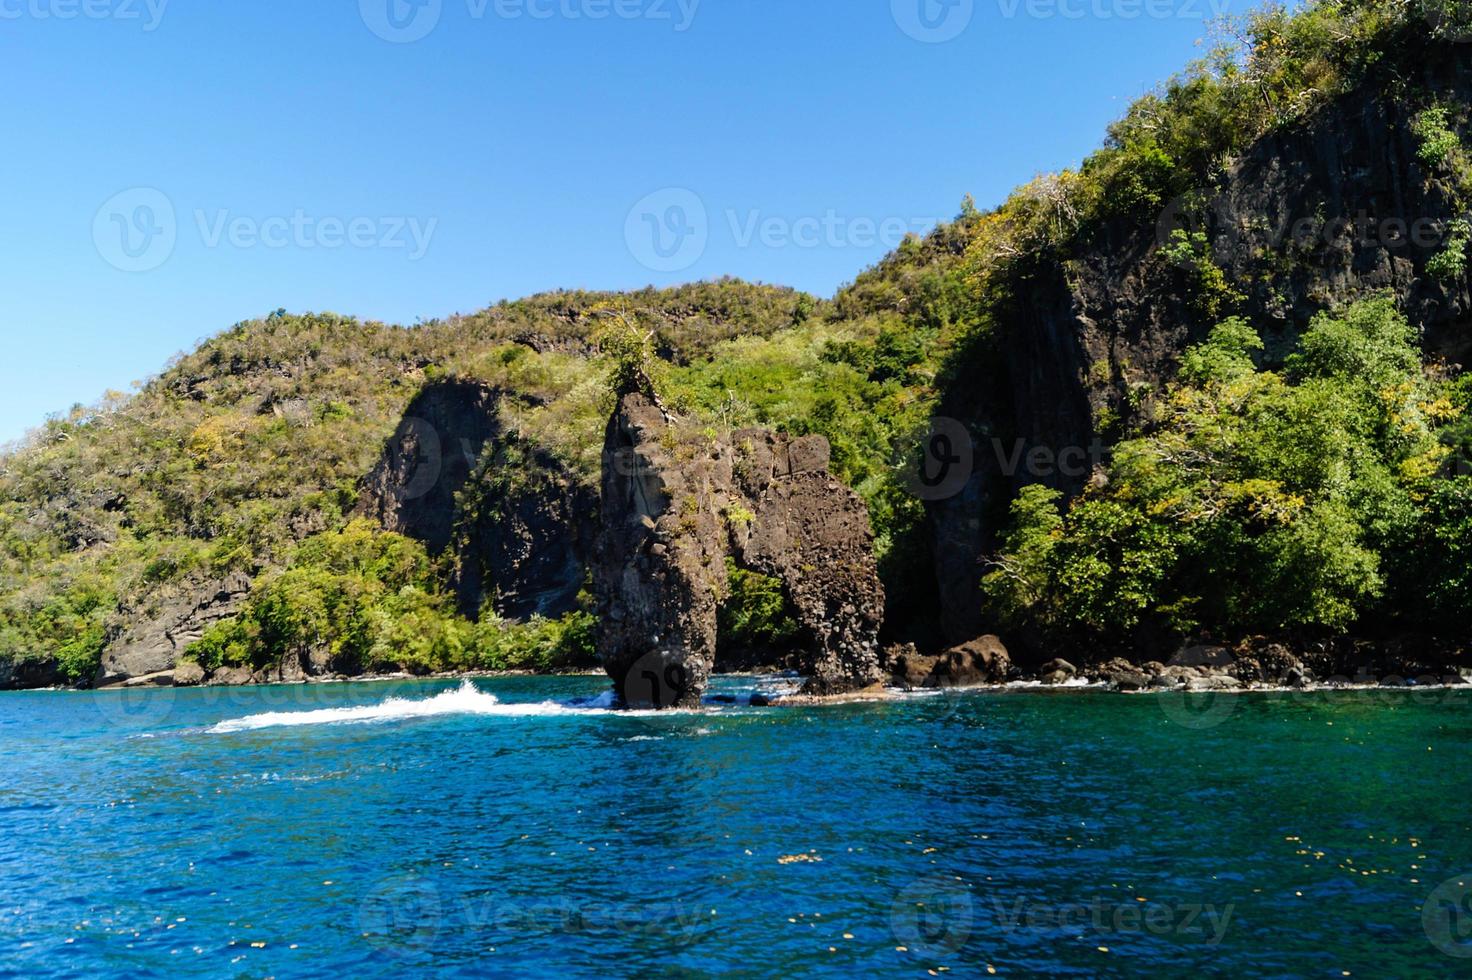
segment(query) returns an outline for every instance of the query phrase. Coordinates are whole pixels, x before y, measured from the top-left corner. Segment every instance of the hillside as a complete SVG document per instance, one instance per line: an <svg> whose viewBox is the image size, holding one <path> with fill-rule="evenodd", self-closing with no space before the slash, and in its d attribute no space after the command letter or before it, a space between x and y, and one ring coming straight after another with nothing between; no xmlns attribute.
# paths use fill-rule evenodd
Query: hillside
<svg viewBox="0 0 1472 980"><path fill-rule="evenodd" d="M1187 640L1278 636L1302 647L1363 640L1386 650L1410 637L1451 657L1467 640L1472 538L1472 388L1458 366L1469 355L1472 56L1454 6L1431 0L1325 0L1293 15L1271 9L1238 26L1237 37L1130 109L1079 170L1040 177L988 212L967 202L956 220L902 246L830 300L733 280L622 294L557 292L409 328L283 310L219 334L137 391L51 421L0 462L0 687L173 677L176 666L235 682L370 671L581 666L592 662L586 576L603 437L622 347L649 337L660 391L671 410L723 433L749 425L829 438L833 472L868 504L887 599L886 638L935 649L991 631L1037 662L1060 648L1159 660ZM780 662L794 631L780 587L740 572L720 625L728 664ZM943 493L916 491L933 416L975 448L963 479ZM435 472L423 487L406 492L429 459Z"/></svg>

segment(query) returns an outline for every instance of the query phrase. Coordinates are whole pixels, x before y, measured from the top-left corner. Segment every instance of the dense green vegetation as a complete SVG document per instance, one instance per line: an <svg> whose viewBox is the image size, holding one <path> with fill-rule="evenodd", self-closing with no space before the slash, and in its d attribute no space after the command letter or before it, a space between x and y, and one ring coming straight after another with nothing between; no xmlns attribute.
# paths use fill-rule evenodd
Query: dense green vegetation
<svg viewBox="0 0 1472 980"><path fill-rule="evenodd" d="M796 613L777 579L742 569L732 560L726 559L731 592L718 613L718 657L725 664L778 666L786 655L797 652L802 634Z"/></svg>
<svg viewBox="0 0 1472 980"><path fill-rule="evenodd" d="M290 652L324 651L355 670L546 667L589 663L590 616L526 624L460 619L445 592L445 567L418 544L353 521L359 485L415 394L428 382L455 377L482 380L514 394L501 409L521 442L549 452L582 480L595 483L612 388L637 364L674 412L715 431L756 424L830 439L835 472L869 503L895 634L929 640L937 616L925 507L905 487L906 464L952 378L964 368L973 385L998 358L1006 322L1043 270L1071 270L1124 235L1151 232L1170 201L1189 215L1203 189L1247 146L1372 78L1411 108L1424 174L1464 209L1472 198L1465 109L1422 96L1411 70L1432 38L1459 34L1464 5L1443 0L1320 0L1294 12L1275 6L1226 24L1199 63L1133 105L1079 169L1037 178L989 212L966 200L957 219L901 246L828 302L786 289L726 280L620 294L559 291L405 329L326 314L284 313L240 324L176 359L160 377L54 419L0 459L0 659L53 661L70 680L86 681L119 631L236 573L254 583L240 615L214 628L188 655L209 666L265 667ZM1472 488L1456 461L1472 458L1472 383L1422 362L1407 322L1385 297L1324 313L1288 360L1269 361L1254 324L1240 319L1245 284L1229 281L1201 233L1181 229L1159 248L1204 342L1185 354L1176 384L1146 399L1102 368L1125 397L1098 421L1115 446L1105 482L1070 503L1040 486L1023 490L984 589L993 619L1028 634L1130 645L1169 633L1360 629L1373 620L1462 632L1471 592ZM789 639L779 589L739 574L721 625L732 645L777 648ZM1465 277L1472 229L1453 227L1429 274L1451 282Z"/></svg>
<svg viewBox="0 0 1472 980"><path fill-rule="evenodd" d="M1452 451L1443 436L1461 414L1447 382L1423 370L1414 332L1388 297L1378 297L1317 318L1282 371L1260 371L1253 361L1263 347L1257 333L1242 320L1226 320L1185 357L1180 383L1171 388L1147 430L1117 445L1107 485L1086 492L1061 514L1057 492L1032 485L1014 502L1011 532L984 585L997 617L1015 629L1034 629L1051 638L1107 637L1122 641L1209 629L1231 636L1289 631L1350 629L1373 614L1383 622L1455 625L1467 609L1466 570L1456 565L1468 528L1466 506L1472 479L1447 473Z"/></svg>
<svg viewBox="0 0 1472 980"><path fill-rule="evenodd" d="M284 570L266 574L257 583L243 613L212 628L187 654L208 669L245 666L255 670L278 661L285 652L306 656L317 650L342 672L359 673L405 670L423 673L446 670L542 670L588 663L592 656L592 618L584 611L557 621L535 619L527 623L505 623L490 615L473 625L455 614L451 599L439 589L424 545L358 520L339 531L312 536L298 547Z"/></svg>

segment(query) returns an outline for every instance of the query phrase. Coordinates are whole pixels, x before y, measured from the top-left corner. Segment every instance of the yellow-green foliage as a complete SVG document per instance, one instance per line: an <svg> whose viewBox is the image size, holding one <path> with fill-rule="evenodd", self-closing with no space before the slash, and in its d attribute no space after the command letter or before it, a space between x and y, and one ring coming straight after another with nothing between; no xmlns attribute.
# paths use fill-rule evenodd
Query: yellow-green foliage
<svg viewBox="0 0 1472 980"><path fill-rule="evenodd" d="M506 623L490 615L473 625L456 614L453 599L440 589L422 543L384 532L363 521L353 521L342 530L310 537L297 549L285 569L265 575L256 584L241 614L210 629L185 655L207 667L244 666L254 669L271 664L287 653L320 656L336 671L351 673L403 671L418 673L474 669L520 669L586 666L591 660L590 624L586 613L575 613L559 621L538 619L526 624Z"/></svg>
<svg viewBox="0 0 1472 980"><path fill-rule="evenodd" d="M0 658L59 660L70 679L90 679L112 624L142 613L169 590L199 593L235 570L284 589L310 576L283 573L308 537L344 530L356 500L358 481L371 469L410 401L426 382L457 376L485 379L513 395L502 403L506 419L525 440L553 452L586 481L597 479L603 425L609 412L608 367L587 345L603 310L620 303L636 308L671 356L686 356L679 343L700 351L724 336L773 333L813 314L814 300L794 291L725 280L620 297L590 293L550 294L408 329L327 314L273 315L239 324L175 360L161 376L140 385L132 397L117 394L53 419L0 458ZM342 639L365 657L439 662L454 655L457 636L433 622L438 610L405 599L396 607L397 633L374 627L376 640ZM280 656L279 636L249 643L251 662ZM218 645L221 651L245 649L237 635ZM310 604L290 607L308 629Z"/></svg>

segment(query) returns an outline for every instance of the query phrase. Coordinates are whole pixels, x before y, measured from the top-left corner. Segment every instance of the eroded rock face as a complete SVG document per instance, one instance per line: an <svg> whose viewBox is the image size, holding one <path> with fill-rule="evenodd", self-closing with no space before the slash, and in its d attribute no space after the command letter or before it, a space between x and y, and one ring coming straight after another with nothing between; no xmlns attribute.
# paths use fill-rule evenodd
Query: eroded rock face
<svg viewBox="0 0 1472 980"><path fill-rule="evenodd" d="M600 609L599 653L624 702L633 706L675 707L698 703L714 664L719 606L729 593L725 560L781 580L811 641L806 668L809 694L839 693L868 686L881 679L879 637L884 598L874 559L868 514L861 500L828 473L829 446L820 436L792 440L766 430L741 430L724 439L680 429L652 397L636 393L625 395L607 428L604 454L601 535L593 571Z"/></svg>
<svg viewBox="0 0 1472 980"><path fill-rule="evenodd" d="M174 594L158 600L152 610L125 610L120 621L124 623L110 639L104 650L95 685L101 687L127 682L131 679L165 673L174 669L181 655L213 625L236 614L249 594L252 581L242 573L235 573L220 581L180 587Z"/></svg>
<svg viewBox="0 0 1472 980"><path fill-rule="evenodd" d="M551 454L518 439L501 421L499 408L503 393L479 382L457 381L430 385L413 401L375 469L365 481L358 511L387 529L423 541L432 554L452 554L451 579L462 613L474 619L490 597L498 614L514 620L539 615L556 618L575 609L592 548L596 504L592 490L578 481Z"/></svg>
<svg viewBox="0 0 1472 980"><path fill-rule="evenodd" d="M450 544L455 530L456 495L469 481L486 444L502 432L497 412L500 394L488 386L470 382L451 382L427 386L411 403L378 464L365 481L358 511L375 520L386 530L422 541L432 554L442 553Z"/></svg>
<svg viewBox="0 0 1472 980"><path fill-rule="evenodd" d="M57 661L53 657L34 660L0 662L0 690L30 690L64 685L66 681L62 675Z"/></svg>

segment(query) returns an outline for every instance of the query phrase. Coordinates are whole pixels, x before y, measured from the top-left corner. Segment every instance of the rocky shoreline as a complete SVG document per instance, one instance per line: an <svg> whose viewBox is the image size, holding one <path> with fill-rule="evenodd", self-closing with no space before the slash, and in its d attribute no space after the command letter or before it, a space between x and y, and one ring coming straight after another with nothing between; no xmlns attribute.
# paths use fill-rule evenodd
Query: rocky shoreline
<svg viewBox="0 0 1472 980"><path fill-rule="evenodd" d="M1104 658L1052 659L1030 670L1015 664L999 637L987 636L934 656L921 655L910 646L889 651L894 684L906 690L999 686L1030 682L1046 687L1089 684L1127 693L1156 690L1233 691L1382 686L1454 686L1472 683L1472 661L1460 651L1440 650L1425 642L1410 640L1376 643L1348 638L1290 649L1287 644L1260 638L1231 646L1200 643L1183 646L1166 660L1133 661L1119 656Z"/></svg>
<svg viewBox="0 0 1472 980"><path fill-rule="evenodd" d="M871 686L840 694L756 695L754 706L816 704L889 698L893 693L974 689L1053 689L1086 687L1124 693L1145 693L1165 691L1222 692L1472 686L1472 662L1457 652L1426 653L1427 647L1408 642L1378 644L1349 639L1292 650L1286 643L1258 640L1234 646L1199 644L1182 647L1166 660L1134 661L1119 656L1056 658L1032 667L1017 664L1000 638L988 635L936 655L923 655L908 644L887 649L888 676ZM327 684L544 676L538 672L477 670L417 674L398 672L351 675L284 670L279 665L255 671L228 667L210 671L187 661L174 669L128 679L99 689L173 688ZM0 690L78 690L37 673L29 679L0 669ZM727 676L764 676L792 673L773 666L770 670L755 669ZM603 670L590 668L580 671L556 671L557 676L603 676Z"/></svg>

